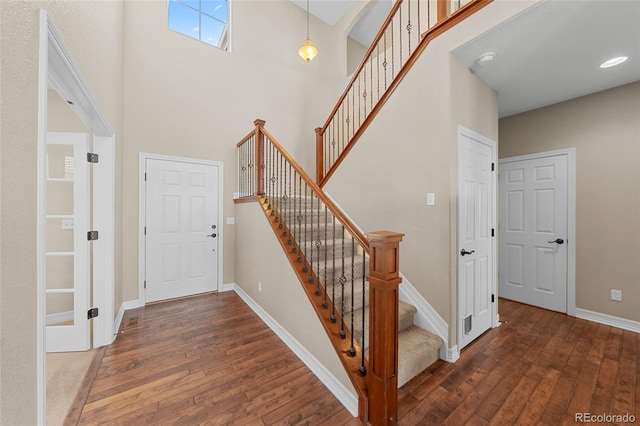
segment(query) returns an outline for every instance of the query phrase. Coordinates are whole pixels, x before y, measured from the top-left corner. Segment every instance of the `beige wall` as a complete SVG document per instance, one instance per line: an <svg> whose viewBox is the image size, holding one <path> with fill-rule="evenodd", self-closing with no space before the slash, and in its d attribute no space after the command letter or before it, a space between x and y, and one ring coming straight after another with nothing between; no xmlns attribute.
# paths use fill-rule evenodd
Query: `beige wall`
<svg viewBox="0 0 640 426"><path fill-rule="evenodd" d="M79 68L117 134L121 134L122 90L122 4L117 2L60 2L2 1L0 8L1 33L0 42L1 78L1 104L2 152L0 172L0 232L0 275L1 279L0 322L0 371L2 386L0 397L0 425L36 424L37 405L36 362L36 240L37 208L36 199L38 120L38 64L39 8L47 9ZM117 271L116 280L122 275ZM119 267L119 256L115 263Z"/></svg>
<svg viewBox="0 0 640 426"><path fill-rule="evenodd" d="M237 190L236 152L235 143L253 128L253 119L265 118L269 130L290 152L303 167L313 172L315 137L313 129L323 123L335 100L343 78L335 65L339 54L330 48L336 38L328 26L316 20L311 20L311 35L320 52L315 60L307 64L298 57L297 50L305 38L305 12L288 1L245 1L232 3L232 54L167 30L166 2L126 2L125 8L125 107L124 200L124 300L138 299L138 159L141 152L223 161L225 167L224 182L224 213L219 226L224 232L224 283L234 282L234 226L226 224L225 218L234 215L233 192Z"/></svg>
<svg viewBox="0 0 640 426"><path fill-rule="evenodd" d="M449 346L456 346L457 228L457 126L462 125L497 141L497 94L449 54L451 50L511 16L531 6L533 2L494 2L458 26L433 41L421 56L361 139L328 183L325 188L365 231L384 229L406 233L401 246L401 271L449 325ZM426 192L436 193L436 206L426 206Z"/></svg>
<svg viewBox="0 0 640 426"><path fill-rule="evenodd" d="M344 385L355 396L355 392L347 375L308 299L284 252L258 203L236 204L236 258L244 259L241 265L238 261L236 268L236 283L277 322L283 327ZM262 291L257 290L259 280L262 284Z"/></svg>
<svg viewBox="0 0 640 426"><path fill-rule="evenodd" d="M630 84L500 120L500 158L575 147L576 154L576 307L640 322L640 82ZM623 302L610 301L610 289L622 290Z"/></svg>
<svg viewBox="0 0 640 426"><path fill-rule="evenodd" d="M347 36L346 40L347 50L347 73L351 74L356 71L357 68L361 62L368 48L368 47L363 45L351 37Z"/></svg>

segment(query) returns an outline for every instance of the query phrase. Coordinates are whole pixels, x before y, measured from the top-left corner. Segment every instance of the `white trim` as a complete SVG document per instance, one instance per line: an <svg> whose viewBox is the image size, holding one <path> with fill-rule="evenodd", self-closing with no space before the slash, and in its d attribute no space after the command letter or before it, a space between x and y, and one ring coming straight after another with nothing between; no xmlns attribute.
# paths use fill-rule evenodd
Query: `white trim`
<svg viewBox="0 0 640 426"><path fill-rule="evenodd" d="M636 333L640 333L640 322L613 316L580 308L575 308L575 316L579 318L619 328Z"/></svg>
<svg viewBox="0 0 640 426"><path fill-rule="evenodd" d="M303 346L278 323L242 289L238 285L234 285L234 290L244 301L260 318L296 355L318 378L355 418L358 413L358 401L356 396L351 392Z"/></svg>
<svg viewBox="0 0 640 426"><path fill-rule="evenodd" d="M235 290L235 289L237 285L236 283L226 283L228 284L223 284L219 287L218 291L220 292L224 292L231 291Z"/></svg>
<svg viewBox="0 0 640 426"><path fill-rule="evenodd" d="M459 245L460 221L459 205L460 183L460 146L461 136L464 135L481 143L490 147L492 152L490 161L495 164L496 168L492 175L492 228L497 230L498 184L497 176L498 172L497 167L498 163L497 142L461 125L457 125L457 168L456 179L457 177L455 202L456 204L456 239L454 248L457 261L455 269L456 273L456 314L455 318L457 326L456 340L458 345L453 347L459 352L459 348L463 347L461 344L463 323L460 313L460 301L461 295L459 289L460 285L459 280L459 259L458 252L460 249ZM498 286L498 254L497 237L493 237L491 246L493 262L492 263L492 277L493 281L492 288L492 292L495 297L495 302L491 303L492 307L492 311L491 315L492 321L491 327L495 328L499 325L497 308Z"/></svg>
<svg viewBox="0 0 640 426"><path fill-rule="evenodd" d="M567 161L567 235L566 239L567 247L567 290L566 313L571 316L577 316L576 299L576 203L576 152L575 148L564 149L537 153L505 158L499 160L499 164L520 161L567 155Z"/></svg>
<svg viewBox="0 0 640 426"><path fill-rule="evenodd" d="M447 349L446 355L446 359L445 360L451 363L453 363L458 360L460 356L460 352L458 347L459 346L455 345L452 347Z"/></svg>
<svg viewBox="0 0 640 426"><path fill-rule="evenodd" d="M112 338L114 341L117 335L124 315L126 311L138 308L144 306L143 304L140 304L140 301L136 299L137 300L127 301L123 302L119 310L114 323L114 327L112 332L113 336Z"/></svg>
<svg viewBox="0 0 640 426"><path fill-rule="evenodd" d="M218 208L218 216L220 223L218 227L219 231L217 237L219 241L218 250L217 280L218 286L214 291L218 291L223 281L224 249L224 227L222 223L224 220L223 210L224 178L224 162L209 160L165 155L140 152L139 155L139 224L138 228L139 234L138 250L139 280L139 299L141 306L144 306L146 302L146 294L144 286L145 276L146 254L146 240L144 232L144 228L146 225L146 207L145 203L146 197L146 186L145 182L146 164L146 159L159 160L206 165L218 167L218 186L217 190L218 196L217 204Z"/></svg>
<svg viewBox="0 0 640 426"><path fill-rule="evenodd" d="M100 238L93 242L93 297L92 306L98 308L100 315L93 320L93 347L95 348L107 345L113 342L115 300L115 239L115 136L107 137L93 135L93 152L99 155L99 162L92 165L93 171L93 229L98 230Z"/></svg>
<svg viewBox="0 0 640 426"><path fill-rule="evenodd" d="M65 322L74 321L74 311L67 311L53 314L46 315L46 325L53 325Z"/></svg>
<svg viewBox="0 0 640 426"><path fill-rule="evenodd" d="M418 291L404 275L400 273L402 281L399 287L399 299L404 302L412 304L417 310L414 316L414 324L438 336L443 340L443 344L440 349L440 358L447 361L447 350L449 330L448 324Z"/></svg>

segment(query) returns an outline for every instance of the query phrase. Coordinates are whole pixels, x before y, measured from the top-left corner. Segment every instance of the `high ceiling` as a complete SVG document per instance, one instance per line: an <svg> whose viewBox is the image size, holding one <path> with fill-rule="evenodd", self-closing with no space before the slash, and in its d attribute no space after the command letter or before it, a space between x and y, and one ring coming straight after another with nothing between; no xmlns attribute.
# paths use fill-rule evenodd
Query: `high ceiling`
<svg viewBox="0 0 640 426"><path fill-rule="evenodd" d="M640 0L544 0L534 6L464 45L453 50L453 54L499 93L499 115L504 117L636 81L640 80ZM354 27L350 35L364 45L368 45L378 30L391 4L391 0L375 0L374 4ZM310 13L333 26L358 0L310 0ZM629 57L628 61L614 68L600 69L599 65L607 59L623 55ZM494 53L494 60L481 65L477 62L479 57L488 52ZM290 0L305 10L306 0Z"/></svg>

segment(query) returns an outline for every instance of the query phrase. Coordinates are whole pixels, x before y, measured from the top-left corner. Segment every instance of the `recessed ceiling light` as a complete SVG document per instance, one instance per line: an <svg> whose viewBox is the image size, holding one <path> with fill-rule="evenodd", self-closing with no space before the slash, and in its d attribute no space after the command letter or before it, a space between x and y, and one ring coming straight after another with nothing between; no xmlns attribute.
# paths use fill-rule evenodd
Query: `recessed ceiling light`
<svg viewBox="0 0 640 426"><path fill-rule="evenodd" d="M491 52L487 52L479 56L477 60L476 61L479 65L483 65L494 60L495 56L495 53Z"/></svg>
<svg viewBox="0 0 640 426"><path fill-rule="evenodd" d="M599 67L604 69L616 66L624 62L629 58L626 56L619 56L621 57L616 57L608 60L604 62Z"/></svg>

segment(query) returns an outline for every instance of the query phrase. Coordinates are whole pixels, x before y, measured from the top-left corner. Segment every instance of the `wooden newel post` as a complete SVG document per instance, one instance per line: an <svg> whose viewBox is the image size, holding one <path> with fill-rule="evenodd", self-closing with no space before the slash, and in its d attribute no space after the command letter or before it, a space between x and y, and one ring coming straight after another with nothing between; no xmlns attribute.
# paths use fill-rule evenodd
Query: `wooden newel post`
<svg viewBox="0 0 640 426"><path fill-rule="evenodd" d="M264 135L262 131L266 121L261 119L257 119L254 121L255 129L255 150L256 148L255 157L256 155L254 169L256 176L256 195L263 195L264 191L264 173L263 169L264 159Z"/></svg>
<svg viewBox="0 0 640 426"><path fill-rule="evenodd" d="M370 247L369 272L367 279L370 285L369 338L369 399L368 403L369 413L369 424L377 426L397 424L397 412L398 398L397 394L398 366L398 288L401 281L399 274L399 244L405 234L386 231L377 231L366 234Z"/></svg>
<svg viewBox="0 0 640 426"><path fill-rule="evenodd" d="M316 182L319 186L324 174L324 164L323 147L322 128L315 128L316 138Z"/></svg>

